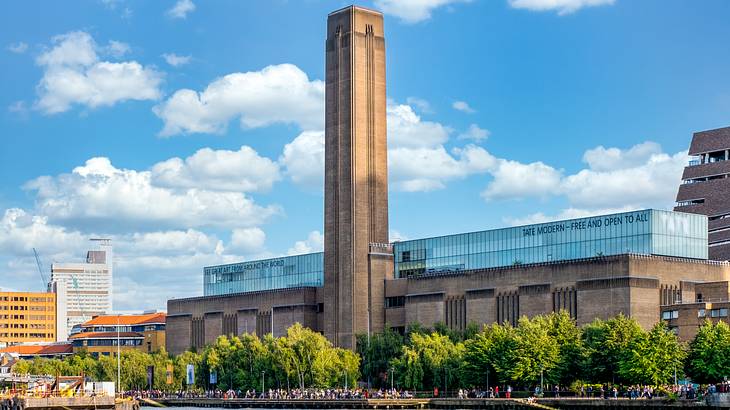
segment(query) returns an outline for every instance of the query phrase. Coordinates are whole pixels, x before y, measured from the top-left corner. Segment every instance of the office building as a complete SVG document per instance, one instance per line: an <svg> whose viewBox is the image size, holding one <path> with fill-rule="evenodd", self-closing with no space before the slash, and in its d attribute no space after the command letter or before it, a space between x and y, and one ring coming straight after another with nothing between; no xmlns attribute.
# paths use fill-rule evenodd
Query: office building
<svg viewBox="0 0 730 410"><path fill-rule="evenodd" d="M95 317L79 326L80 331L70 336L68 340L72 343L74 352L86 351L96 358L100 355L115 356L117 352L117 344L120 351L127 350L137 350L149 353L155 352L165 345L165 334L166 314L159 312L152 312L136 315L105 315Z"/></svg>
<svg viewBox="0 0 730 410"><path fill-rule="evenodd" d="M693 157L684 171L682 178L683 182L678 191L675 210L706 215L709 221L709 258L715 260L730 260L730 177L730 131L730 127L698 132L693 135L688 154Z"/></svg>
<svg viewBox="0 0 730 410"><path fill-rule="evenodd" d="M56 293L47 292L0 292L0 345L4 346L22 343L47 342L54 342L58 341L57 328L58 324L56 315L57 305Z"/></svg>
<svg viewBox="0 0 730 410"><path fill-rule="evenodd" d="M74 326L78 326L96 316L110 313L112 309L112 296L113 257L111 241L107 239L91 239L98 245L98 249L88 251L84 262L76 263L53 263L51 270L51 283L59 283L65 290L67 310L66 314L67 324L66 328L69 335L74 333Z"/></svg>
<svg viewBox="0 0 730 410"><path fill-rule="evenodd" d="M249 333L283 335L288 327L297 322L322 333L337 346L355 348L355 336L380 331L387 326L401 332L414 322L429 327L442 322L451 329L462 330L469 324L516 323L519 317L566 310L580 325L622 313L633 317L646 329L659 321L666 307L696 300L706 283L730 281L730 263L708 260L708 221L705 215L656 210L645 210L389 243L388 226L384 37L382 14L353 5L330 14L327 21L326 62L324 252L204 268L204 296L168 301L166 349L175 354L213 342L219 335Z"/></svg>

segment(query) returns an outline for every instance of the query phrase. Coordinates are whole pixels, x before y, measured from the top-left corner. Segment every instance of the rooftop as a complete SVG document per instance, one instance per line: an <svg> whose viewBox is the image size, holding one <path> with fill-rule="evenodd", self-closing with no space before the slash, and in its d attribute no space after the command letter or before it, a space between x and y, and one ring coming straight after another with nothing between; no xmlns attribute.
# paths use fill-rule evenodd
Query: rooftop
<svg viewBox="0 0 730 410"><path fill-rule="evenodd" d="M164 324L166 321L166 315L163 311L154 313L135 315L107 315L97 316L82 324L82 327L98 326L103 325L113 326L118 325L132 325L155 324Z"/></svg>
<svg viewBox="0 0 730 410"><path fill-rule="evenodd" d="M57 343L55 344L21 344L10 346L0 349L0 353L15 353L24 356L42 356L47 355L72 354L72 345L69 343Z"/></svg>

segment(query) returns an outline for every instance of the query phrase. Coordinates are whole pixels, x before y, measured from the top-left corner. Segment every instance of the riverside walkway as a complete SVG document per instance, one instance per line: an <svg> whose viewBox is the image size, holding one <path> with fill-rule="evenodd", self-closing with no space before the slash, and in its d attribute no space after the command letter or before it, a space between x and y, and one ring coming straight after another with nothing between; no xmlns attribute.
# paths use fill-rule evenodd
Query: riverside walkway
<svg viewBox="0 0 730 410"><path fill-rule="evenodd" d="M283 400L269 399L227 399L205 398L167 398L163 399L142 399L142 406L171 407L189 407L234 409L245 408L292 409L480 409L484 408L497 409L554 409L575 410L608 408L614 410L649 408L685 409L694 408L712 409L718 407L708 406L703 402L680 401L672 402L657 399L651 400L629 400L625 399L613 400L564 398L566 399L538 399L531 401L524 399L454 399L450 398L378 399L342 399L338 400L324 399L320 400L304 399Z"/></svg>

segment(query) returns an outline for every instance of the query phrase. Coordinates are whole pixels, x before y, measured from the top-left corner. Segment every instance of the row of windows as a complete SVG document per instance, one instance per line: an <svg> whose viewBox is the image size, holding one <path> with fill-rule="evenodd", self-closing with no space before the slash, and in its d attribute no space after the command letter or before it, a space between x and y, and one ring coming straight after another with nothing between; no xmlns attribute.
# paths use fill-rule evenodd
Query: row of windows
<svg viewBox="0 0 730 410"><path fill-rule="evenodd" d="M398 296L394 297L389 297L385 298L385 308L394 308L401 307L405 306L405 296Z"/></svg>
<svg viewBox="0 0 730 410"><path fill-rule="evenodd" d="M89 339L87 340L74 340L72 344L76 347L111 346L117 346L117 339ZM141 346L143 341L142 339L120 339L120 346Z"/></svg>
<svg viewBox="0 0 730 410"><path fill-rule="evenodd" d="M709 312L709 317L713 318L724 317L728 317L728 308L720 308L716 309L711 309ZM698 312L698 317L702 318L707 317L707 313L705 309L699 309Z"/></svg>
<svg viewBox="0 0 730 410"><path fill-rule="evenodd" d="M18 315L4 314L0 314L0 320L24 320L27 318L30 320L52 320L54 316L38 315Z"/></svg>
<svg viewBox="0 0 730 410"><path fill-rule="evenodd" d="M141 332L150 331L165 330L165 324L160 324L156 325L137 325L133 326L127 325L120 325L118 328L120 332ZM84 331L89 332L117 332L117 326L94 326L84 328Z"/></svg>
<svg viewBox="0 0 730 410"><path fill-rule="evenodd" d="M50 325L34 323L29 324L25 323L14 323L10 324L4 323L0 323L0 328L5 329L53 329L53 325Z"/></svg>
<svg viewBox="0 0 730 410"><path fill-rule="evenodd" d="M705 308L703 308L698 310L698 317L701 318L709 317L714 318L728 317L728 308L724 308L710 309L708 313ZM664 320L668 320L677 319L679 315L679 310L672 310L670 311L663 311L660 317Z"/></svg>
<svg viewBox="0 0 730 410"><path fill-rule="evenodd" d="M10 337L15 338L53 338L55 334L51 333L8 333L0 332L0 338L6 338Z"/></svg>

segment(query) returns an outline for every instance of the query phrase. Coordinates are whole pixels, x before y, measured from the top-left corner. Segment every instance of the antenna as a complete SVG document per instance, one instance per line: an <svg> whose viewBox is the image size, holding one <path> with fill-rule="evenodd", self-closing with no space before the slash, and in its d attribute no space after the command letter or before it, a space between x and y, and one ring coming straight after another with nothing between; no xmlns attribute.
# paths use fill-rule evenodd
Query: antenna
<svg viewBox="0 0 730 410"><path fill-rule="evenodd" d="M42 265L39 255L36 249L32 247L35 258L38 270L43 282L43 285L47 287L48 283L45 276L43 272Z"/></svg>

